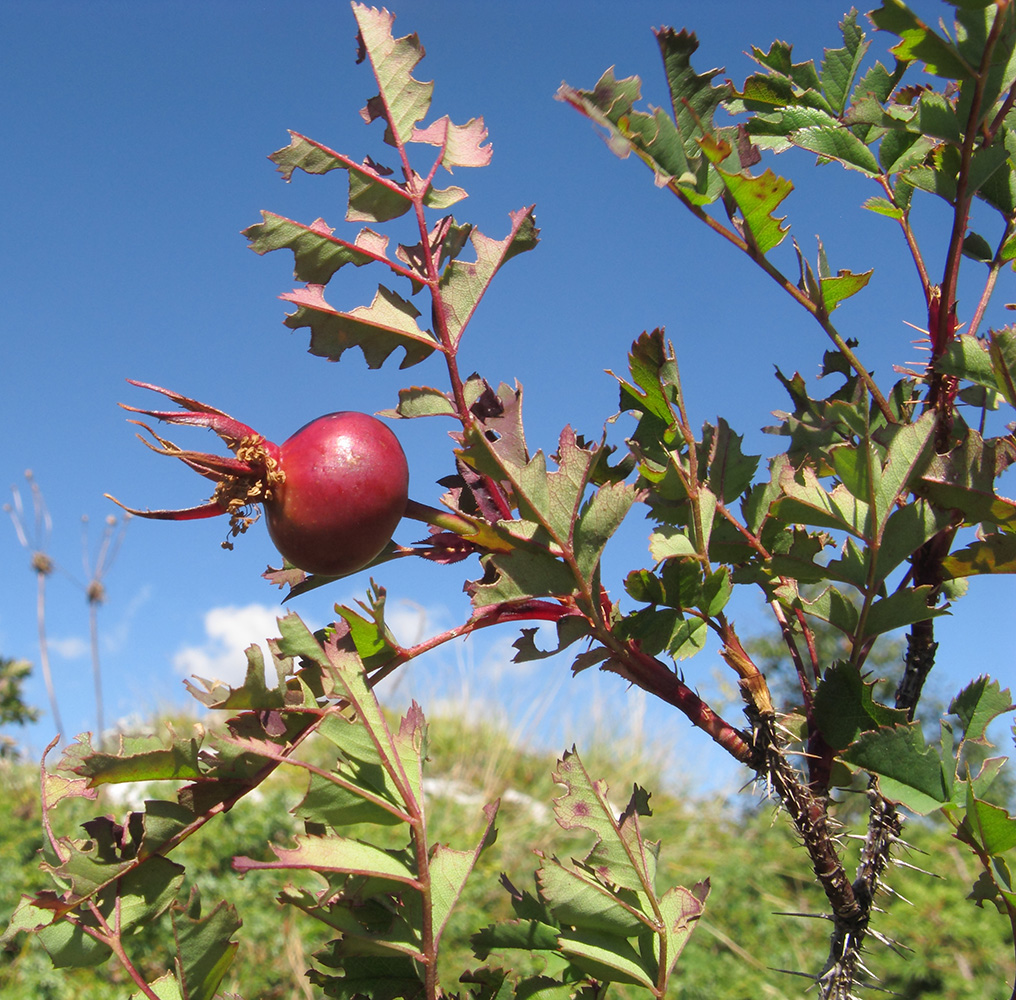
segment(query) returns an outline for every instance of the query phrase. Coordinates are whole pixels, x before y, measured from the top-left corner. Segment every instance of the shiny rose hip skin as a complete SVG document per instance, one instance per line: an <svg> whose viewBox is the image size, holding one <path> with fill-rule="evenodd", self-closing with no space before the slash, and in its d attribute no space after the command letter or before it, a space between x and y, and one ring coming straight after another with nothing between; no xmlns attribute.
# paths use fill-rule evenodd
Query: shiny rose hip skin
<svg viewBox="0 0 1016 1000"><path fill-rule="evenodd" d="M308 572L332 575L347 574L366 565L384 549L403 515L408 497L408 465L403 451L392 430L372 416L352 410L325 415L305 425L281 445L279 462L286 477L264 504L269 533L277 549L290 562Z"/></svg>
<svg viewBox="0 0 1016 1000"><path fill-rule="evenodd" d="M136 420L154 439L153 450L177 458L216 484L211 500L197 507L177 510L127 510L148 518L184 520L228 514L234 538L256 520L255 504L264 506L270 536L283 558L308 573L339 576L362 569L384 550L406 510L408 498L408 463L394 432L374 416L354 411L331 413L309 422L279 446L223 412L155 385L131 382L164 395L190 412L146 410L128 406L124 408L166 422L211 428L236 457L186 451L157 435L148 425Z"/></svg>

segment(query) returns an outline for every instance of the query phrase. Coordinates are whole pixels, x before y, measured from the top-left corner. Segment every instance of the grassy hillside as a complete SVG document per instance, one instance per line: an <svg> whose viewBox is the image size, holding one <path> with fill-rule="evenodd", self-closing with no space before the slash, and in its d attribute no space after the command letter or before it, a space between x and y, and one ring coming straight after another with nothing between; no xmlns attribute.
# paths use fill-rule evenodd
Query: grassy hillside
<svg viewBox="0 0 1016 1000"><path fill-rule="evenodd" d="M675 996L716 1000L802 997L809 983L779 970L813 969L826 950L826 921L782 913L820 914L823 900L810 875L807 858L771 805L747 793L738 801L693 800L655 792L646 833L661 842L661 884L692 884L708 876L712 887L705 915L682 957ZM585 853L589 840L561 841L552 813L554 759L515 747L505 733L450 717L432 720L428 786L431 838L462 846L482 829L482 803L501 797L497 842L484 855L447 933L442 981L452 990L460 970L476 966L468 936L483 925L510 917L507 893L498 883L503 871L518 888L529 888L538 862L532 850ZM1006 995L1012 952L1004 919L964 899L977 872L943 827L914 821L905 834L917 850L901 859L939 874L937 879L905 867L893 873L893 885L914 905L885 894L876 929L899 942L899 954L872 941L867 963L884 987L903 997L985 998ZM239 953L226 987L249 1000L315 996L302 976L310 955L328 940L327 930L273 901L285 880L257 872L241 880L229 868L232 854L267 855L267 841L285 842L300 825L289 811L302 796L303 777L290 771L274 775L254 801L244 801L175 853L208 907L224 897L235 904L244 922ZM0 917L5 921L21 892L46 886L36 864L42 841L36 798L37 774L28 765L5 765L0 773L7 818L0 826ZM6 1000L110 998L109 976L129 995L129 984L112 964L95 971L56 972L35 938L20 937L0 957L0 995ZM652 766L613 743L579 749L590 772L605 778L619 807L625 803L633 780L652 791L666 784ZM162 972L166 959L157 927L140 932L135 951L152 978ZM67 802L57 811L58 832L80 836L74 829L95 804ZM99 809L121 817L131 803L120 799L100 801ZM505 954L500 961L532 968L528 955ZM133 789L139 799L166 793Z"/></svg>

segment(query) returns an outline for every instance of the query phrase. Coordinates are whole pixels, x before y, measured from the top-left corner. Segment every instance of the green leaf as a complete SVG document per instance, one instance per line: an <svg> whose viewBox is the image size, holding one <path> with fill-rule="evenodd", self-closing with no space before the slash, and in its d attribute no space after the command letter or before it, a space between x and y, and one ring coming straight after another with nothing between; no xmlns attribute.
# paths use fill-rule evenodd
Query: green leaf
<svg viewBox="0 0 1016 1000"><path fill-rule="evenodd" d="M367 123L379 117L387 123L386 141L393 145L402 145L411 140L416 125L426 114L430 105L434 83L422 83L414 79L411 74L424 53L416 34L396 39L392 36L392 26L396 16L383 9L379 10L354 2L353 10L359 29L360 43L371 64L381 93L369 101L361 113Z"/></svg>
<svg viewBox="0 0 1016 1000"><path fill-rule="evenodd" d="M708 424L703 427L702 448L709 455L707 480L710 491L725 504L732 504L750 488L761 456L753 455L745 456L740 448L744 437L733 432L725 419L720 417L715 428Z"/></svg>
<svg viewBox="0 0 1016 1000"><path fill-rule="evenodd" d="M811 601L800 598L795 591L791 600L785 601L791 608L795 608L829 623L847 636L853 637L856 633L858 625L858 611L854 604L835 588L829 587ZM782 601L784 600L782 588L779 592Z"/></svg>
<svg viewBox="0 0 1016 1000"><path fill-rule="evenodd" d="M584 829L596 834L596 844L583 863L596 869L597 877L607 884L635 891L651 891L655 878L657 846L642 840L637 816L648 814L648 796L637 786L624 812L616 819L607 797L607 786L605 782L592 779L576 753L570 750L560 759L552 780L566 787L566 793L553 801L558 824L565 830Z"/></svg>
<svg viewBox="0 0 1016 1000"><path fill-rule="evenodd" d="M975 74L952 43L938 35L900 0L883 0L882 6L868 15L876 27L896 35L902 40L890 50L902 62L921 61L930 74L951 79L963 80L972 78Z"/></svg>
<svg viewBox="0 0 1016 1000"><path fill-rule="evenodd" d="M617 80L610 68L601 77L592 91L575 90L563 83L555 97L570 105L605 130L608 148L622 160L633 152L653 170L655 183L660 187L676 182L684 194L696 203L707 203L717 197L718 191L710 195L708 174L691 137L687 148L675 122L661 108L648 113L634 110L634 102L640 98L641 81L636 77Z"/></svg>
<svg viewBox="0 0 1016 1000"><path fill-rule="evenodd" d="M221 901L207 916L202 917L199 897L195 888L186 907L173 907L173 925L177 948L176 970L183 996L190 1000L213 1000L220 984L233 960L239 944L231 939L242 923L232 905Z"/></svg>
<svg viewBox="0 0 1016 1000"><path fill-rule="evenodd" d="M752 175L746 171L731 173L721 170L717 165L716 170L741 212L744 224L759 251L764 254L782 242L789 230L789 226L782 226L785 217L776 218L772 215L793 189L792 182L775 174L768 168L760 175ZM730 149L727 144L718 142L709 135L699 140L703 151L714 165L720 163L729 155Z"/></svg>
<svg viewBox="0 0 1016 1000"><path fill-rule="evenodd" d="M509 949L522 949L528 952L557 950L559 929L555 926L536 920L506 920L495 924L491 924L474 934L470 940L475 955L480 961L485 961L491 953Z"/></svg>
<svg viewBox="0 0 1016 1000"><path fill-rule="evenodd" d="M967 428L959 444L946 454L933 456L915 487L921 494L940 507L960 512L967 524L985 523L1005 527L1016 523L1016 503L995 493L995 480L1014 458L1013 444L1005 439L983 440L975 430Z"/></svg>
<svg viewBox="0 0 1016 1000"><path fill-rule="evenodd" d="M841 302L857 293L867 285L874 271L872 270L858 274L841 269L836 276L824 277L820 279L822 298L822 306L827 314L833 312Z"/></svg>
<svg viewBox="0 0 1016 1000"><path fill-rule="evenodd" d="M934 748L926 747L920 723L916 722L862 733L856 742L839 756L852 767L860 768L878 777L882 794L892 801L898 801L912 811L922 815L929 813L950 801L952 796L951 784L947 784L942 759Z"/></svg>
<svg viewBox="0 0 1016 1000"><path fill-rule="evenodd" d="M897 220L902 218L905 214L903 210L895 206L892 202L885 198L872 196L863 203L862 207L878 214L886 216Z"/></svg>
<svg viewBox="0 0 1016 1000"><path fill-rule="evenodd" d="M261 255L280 249L291 249L295 263L294 276L297 280L313 284L326 285L336 272L346 264L353 264L356 268L376 260L390 265L385 253L388 239L368 229L363 229L352 244L333 236L333 230L320 219L308 226L266 211L262 211L263 222L249 227L241 233L249 240L250 249Z"/></svg>
<svg viewBox="0 0 1016 1000"><path fill-rule="evenodd" d="M713 69L701 74L694 71L691 65L691 58L700 46L694 33L661 27L655 33L663 61L671 98L672 112L686 152L694 154L696 138L711 126L716 110L729 93L728 88L712 86L712 80L721 73L721 69Z"/></svg>
<svg viewBox="0 0 1016 1000"><path fill-rule="evenodd" d="M821 157L835 160L847 167L858 170L871 177L877 177L880 173L878 161L865 143L828 113L818 108L796 106L785 108L773 113L756 115L747 125L748 133L755 137L778 137L792 144L815 153Z"/></svg>
<svg viewBox="0 0 1016 1000"><path fill-rule="evenodd" d="M550 906L555 916L562 924L622 937L634 936L647 929L649 918L633 913L631 904L623 905L611 889L586 873L567 868L556 858L552 858L536 872L541 895Z"/></svg>
<svg viewBox="0 0 1016 1000"><path fill-rule="evenodd" d="M858 637L861 642L885 633L922 621L950 613L944 608L935 608L928 605L928 599L933 597L934 588L930 586L923 586L910 589L903 589L873 602L864 623L863 636Z"/></svg>
<svg viewBox="0 0 1016 1000"><path fill-rule="evenodd" d="M474 607L484 607L541 596L570 596L577 584L570 569L554 555L515 548L512 552L482 557L481 563L496 572L495 582L476 584L471 591Z"/></svg>
<svg viewBox="0 0 1016 1000"><path fill-rule="evenodd" d="M968 786L966 814L955 835L961 841L979 848L988 856L1001 854L1016 846L1016 821L1004 808L976 798Z"/></svg>
<svg viewBox="0 0 1016 1000"><path fill-rule="evenodd" d="M987 728L993 720L1015 709L1009 689L1002 690L998 682L986 676L981 676L963 689L949 705L949 713L959 716L965 739L977 743L986 743L985 736Z"/></svg>
<svg viewBox="0 0 1016 1000"><path fill-rule="evenodd" d="M956 579L985 574L1016 573L1016 534L995 532L974 541L962 549L953 552L942 561L942 568L948 579Z"/></svg>
<svg viewBox="0 0 1016 1000"><path fill-rule="evenodd" d="M380 411L379 415L390 417L412 418L430 416L456 416L455 406L447 394L435 388L414 386L399 390L399 404L394 410Z"/></svg>
<svg viewBox="0 0 1016 1000"><path fill-rule="evenodd" d="M42 928L38 932L39 939L49 955L55 969L97 967L105 962L112 953L108 946L86 934L80 926L66 921L61 921Z"/></svg>
<svg viewBox="0 0 1016 1000"><path fill-rule="evenodd" d="M857 25L857 13L853 9L840 24L845 47L838 49L826 49L821 71L821 79L823 92L835 114L842 114L855 77L868 46L864 39L864 35Z"/></svg>
<svg viewBox="0 0 1016 1000"><path fill-rule="evenodd" d="M633 410L652 415L665 427L669 427L676 421L677 411L681 399L678 372L672 346L665 344L663 330L658 328L649 333L643 333L632 345L628 358L633 385L618 378L621 388L620 407L622 411Z"/></svg>
<svg viewBox="0 0 1016 1000"><path fill-rule="evenodd" d="M233 859L233 870L242 873L254 870L294 870L307 869L322 872L344 872L417 885L416 876L404 859L398 856L401 852L388 851L358 840L340 836L314 836L296 835L296 848L285 848L274 844L270 845L276 856L276 861L258 861L248 857L238 856Z"/></svg>
<svg viewBox="0 0 1016 1000"><path fill-rule="evenodd" d="M137 781L166 780L188 780L200 778L205 774L200 764L201 738L175 739L168 748L157 736L121 736L117 754L95 751L90 744L90 734L84 734L66 747L59 767L89 779L89 786Z"/></svg>
<svg viewBox="0 0 1016 1000"><path fill-rule="evenodd" d="M397 644L385 621L386 589L375 584L372 579L366 602L357 601L361 608L368 613L369 617L364 617L348 607L336 605L336 611L349 628L349 635L366 670L371 671L389 662L396 653Z"/></svg>
<svg viewBox="0 0 1016 1000"><path fill-rule="evenodd" d="M993 389L998 388L991 359L986 342L969 335L957 335L948 345L936 363L936 370L944 374L956 376Z"/></svg>
<svg viewBox="0 0 1016 1000"><path fill-rule="evenodd" d="M887 429L889 440L887 458L874 492L874 503L877 532L881 535L888 518L894 509L898 498L908 489L914 478L919 475L926 461L930 457L935 420L933 413L926 413L915 422L903 425L894 425L892 429Z"/></svg>
<svg viewBox="0 0 1016 1000"><path fill-rule="evenodd" d="M917 500L892 511L889 516L882 531L882 543L878 548L872 585L878 587L893 570L918 549L941 531L949 526L952 520L951 512L927 503L923 500Z"/></svg>
<svg viewBox="0 0 1016 1000"><path fill-rule="evenodd" d="M621 482L603 484L592 496L581 510L575 523L572 542L576 557L578 568L584 579L591 579L599 564L600 558L607 542L619 528L636 498L635 486Z"/></svg>
<svg viewBox="0 0 1016 1000"><path fill-rule="evenodd" d="M897 724L906 724L908 711L890 708L875 702L873 696L874 682L865 682L855 665L839 661L828 668L816 688L814 698L814 717L825 741L834 750L842 750L854 742L860 732Z"/></svg>
<svg viewBox="0 0 1016 1000"><path fill-rule="evenodd" d="M291 329L311 328L310 353L336 362L349 347L359 346L370 369L380 368L394 350L400 347L406 351L400 369L417 364L431 354L438 346L433 336L415 323L420 314L412 304L381 284L370 306L358 306L347 312L336 310L325 301L322 286L309 285L279 297L297 306L297 311L286 316L285 325Z"/></svg>
<svg viewBox="0 0 1016 1000"><path fill-rule="evenodd" d="M646 967L647 963L625 939L591 931L575 930L562 930L559 939L559 948L571 961L588 975L600 981L626 983L651 988L655 986L654 969Z"/></svg>
<svg viewBox="0 0 1016 1000"><path fill-rule="evenodd" d="M483 850L495 841L496 835L494 823L498 809L498 802L485 807L484 812L487 818L487 824L473 851L458 851L441 844L436 845L429 861L429 870L431 881L432 924L435 942L439 941L453 909L459 898L467 880Z"/></svg>
<svg viewBox="0 0 1016 1000"><path fill-rule="evenodd" d="M664 526L658 530L651 533L649 540L649 549L653 559L657 562L678 557L696 557L697 553L694 545L683 529L671 526Z"/></svg>
<svg viewBox="0 0 1016 1000"><path fill-rule="evenodd" d="M534 249L538 241L539 231L535 225L532 207L510 213L511 226L508 234L502 241L493 240L474 228L470 231L469 238L476 255L476 262L464 262L457 258L448 264L441 277L439 293L448 317L448 331L453 343L457 343L495 274L506 262L519 254Z"/></svg>
<svg viewBox="0 0 1016 1000"><path fill-rule="evenodd" d="M1016 332L1011 327L992 332L989 347L989 351L997 387L1009 404L1016 407Z"/></svg>
<svg viewBox="0 0 1016 1000"><path fill-rule="evenodd" d="M348 172L348 201L345 221L353 222L383 223L400 217L412 209L412 199L403 186L392 182L376 170L367 169L367 162L360 168L350 166Z"/></svg>
<svg viewBox="0 0 1016 1000"><path fill-rule="evenodd" d="M811 525L815 527L844 530L858 538L869 539L871 535L870 509L868 504L851 495L846 486L838 485L830 493L824 489L814 471L806 466L797 471L789 465L781 470L780 483L785 497L775 504L775 510L784 521Z"/></svg>
<svg viewBox="0 0 1016 1000"><path fill-rule="evenodd" d="M994 253L985 239L977 233L970 231L964 239L962 246L963 255L980 263L990 264L994 258Z"/></svg>
<svg viewBox="0 0 1016 1000"><path fill-rule="evenodd" d="M117 883L117 901L121 931L125 933L130 933L148 924L168 909L175 899L185 876L184 867L156 854L147 858L139 865L125 874Z"/></svg>

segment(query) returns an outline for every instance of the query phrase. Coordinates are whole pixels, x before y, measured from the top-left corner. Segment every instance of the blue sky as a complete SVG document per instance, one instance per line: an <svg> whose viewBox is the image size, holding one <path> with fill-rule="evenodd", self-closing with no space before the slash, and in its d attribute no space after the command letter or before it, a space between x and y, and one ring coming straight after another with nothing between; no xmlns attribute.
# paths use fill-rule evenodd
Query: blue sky
<svg viewBox="0 0 1016 1000"><path fill-rule="evenodd" d="M80 544L80 517L89 514L95 544L110 492L137 506L184 506L204 499L202 481L138 445L116 402L151 403L126 377L161 384L224 409L278 441L323 411L390 408L403 385L441 382L437 359L409 371L369 372L356 352L335 366L307 354L305 332L289 333L277 296L293 288L291 258L251 254L239 232L269 210L308 222L318 216L341 226L343 179L298 177L284 185L265 156L297 130L354 156L379 151L379 127L365 128L357 112L375 91L368 69L354 64L353 17L344 2L67 2L10 0L0 6L0 30L8 40L0 80L8 152L2 172L7 235L0 246L0 280L5 302L0 350L5 389L0 410L0 482L24 485L22 470L33 469L53 517L49 626L61 708L69 734L94 726ZM617 407L616 383L603 369L623 372L629 344L642 331L662 324L676 345L691 411L698 422L724 414L755 452L774 450L760 430L785 403L772 366L814 377L826 345L819 330L764 276L697 225L636 160L616 160L585 120L552 98L561 81L587 88L612 64L619 76L641 75L649 102L668 101L652 26L689 27L700 35L699 70L721 65L738 84L752 68L744 51L779 38L793 42L799 60L839 45L840 5L826 2L468 2L395 0L396 35L417 31L428 53L416 76L437 81L431 117L485 117L495 153L491 167L454 175L471 196L455 213L498 239L508 229L507 212L535 202L543 243L501 271L468 333L461 365L494 381L522 380L530 445L552 450L565 423L594 436ZM258 577L275 555L262 528L227 553L219 547L226 525L214 520L186 525L134 521L107 582L109 599L101 614L107 720L184 703L181 670L217 669L238 635L261 640L281 595ZM890 223L857 207L873 192L858 174L811 166L811 156L788 154L769 164L796 183L787 206L793 233L811 255L821 233L834 268L877 269L868 289L838 312L840 331L861 339L860 354L886 383L891 365L915 359L905 321L921 324L923 303L911 265ZM444 696L467 676L474 697L525 709L564 691L569 711L547 710L541 730L569 743L595 724L595 693L608 705L624 688L616 677L565 679L566 664L545 663L524 673L504 665L513 631L464 651L450 649L400 682L394 690ZM976 581L958 616L940 627L945 688L984 669L1008 676L1011 656L994 621L1011 610L1016 590L1010 579ZM403 562L375 573L404 628L440 629L465 615L462 568ZM0 528L0 652L37 661L34 577L9 523ZM413 497L434 503L451 458L444 425L420 419L396 427L410 458ZM635 515L606 567L616 594L624 571L647 564L645 525ZM314 626L330 620L332 603L362 596L369 580L365 573L294 603ZM936 259L943 207L924 200L921 223ZM692 683L709 686L719 659L710 651L685 665ZM349 307L370 300L370 275L345 280ZM53 726L47 713L29 735L34 750L46 743ZM750 601L738 614L748 632L762 624ZM649 706L660 732L674 730L674 716ZM1001 286L989 322L1002 323L1001 302L1016 296ZM45 708L41 680L34 677L27 696ZM934 18L946 7L929 1L917 7ZM412 542L420 533L411 523L397 537ZM789 240L779 260L792 271ZM193 447L211 443L192 431Z"/></svg>

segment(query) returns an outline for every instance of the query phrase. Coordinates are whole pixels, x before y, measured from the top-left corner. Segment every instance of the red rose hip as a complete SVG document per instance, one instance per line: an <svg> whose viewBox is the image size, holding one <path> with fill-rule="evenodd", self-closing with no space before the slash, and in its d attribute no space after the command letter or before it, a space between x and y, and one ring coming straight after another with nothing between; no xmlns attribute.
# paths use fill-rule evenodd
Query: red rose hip
<svg viewBox="0 0 1016 1000"><path fill-rule="evenodd" d="M127 510L142 517L184 520L228 514L234 538L256 520L256 504L265 508L269 534L283 558L308 573L341 576L365 567L385 549L407 507L409 473L405 455L394 433L376 417L353 411L336 412L314 419L295 433L280 447L220 410L156 386L135 382L131 383L164 394L186 412L125 408L166 422L211 428L236 457L182 450L137 420L157 444L141 439L159 453L175 457L217 485L210 500L196 507L176 510Z"/></svg>
<svg viewBox="0 0 1016 1000"><path fill-rule="evenodd" d="M320 416L303 427L281 445L279 463L285 477L264 503L269 533L279 552L291 563L308 572L332 575L352 573L374 559L390 540L407 506L409 473L405 455L394 433L378 419L361 412L347 411Z"/></svg>

